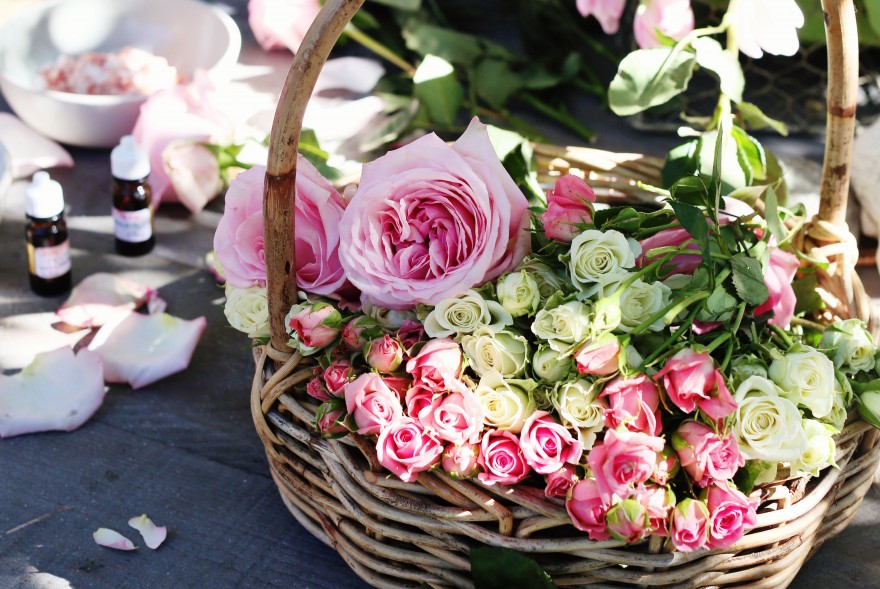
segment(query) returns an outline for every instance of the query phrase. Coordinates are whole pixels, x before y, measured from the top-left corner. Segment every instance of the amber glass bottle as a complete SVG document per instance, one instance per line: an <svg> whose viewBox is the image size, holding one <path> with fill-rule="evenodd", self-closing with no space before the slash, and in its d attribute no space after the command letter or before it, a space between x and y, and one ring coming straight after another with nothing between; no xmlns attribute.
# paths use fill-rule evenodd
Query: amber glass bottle
<svg viewBox="0 0 880 589"><path fill-rule="evenodd" d="M148 179L150 168L148 155L134 140L133 136L124 136L111 153L112 193L112 215L114 220L115 248L118 254L129 256L140 256L152 250L155 244L153 228L152 192Z"/></svg>
<svg viewBox="0 0 880 589"><path fill-rule="evenodd" d="M71 261L68 234L63 212L64 208L63 192L60 185L51 179L46 172L37 172L26 190L26 241L30 287L37 294L43 296L57 296L71 289Z"/></svg>

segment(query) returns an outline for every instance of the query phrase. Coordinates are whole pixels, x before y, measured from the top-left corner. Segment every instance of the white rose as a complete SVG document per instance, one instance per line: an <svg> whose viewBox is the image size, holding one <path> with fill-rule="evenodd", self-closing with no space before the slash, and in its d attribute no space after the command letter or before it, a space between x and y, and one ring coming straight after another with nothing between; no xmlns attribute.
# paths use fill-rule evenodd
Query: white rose
<svg viewBox="0 0 880 589"><path fill-rule="evenodd" d="M865 328L864 323L856 319L835 322L827 328L823 334L819 345L833 361L836 368L848 374L855 374L862 371L872 371L875 366L875 355L877 351L871 335Z"/></svg>
<svg viewBox="0 0 880 589"><path fill-rule="evenodd" d="M661 282L645 283L641 279L637 279L620 294L621 321L617 329L626 333L630 332L669 304L671 293L671 289ZM647 328L652 331L661 331L665 326L664 318L660 317Z"/></svg>
<svg viewBox="0 0 880 589"><path fill-rule="evenodd" d="M571 356L560 356L560 354L551 348L547 347L540 347L533 356L532 363L532 371L536 377L540 379L553 382L561 380L570 373L573 367Z"/></svg>
<svg viewBox="0 0 880 589"><path fill-rule="evenodd" d="M561 276L555 272L551 266L536 259L527 259L520 264L516 269L517 271L524 270L536 281L540 297L540 304L544 305L552 295L558 292L566 293L571 290L571 285Z"/></svg>
<svg viewBox="0 0 880 589"><path fill-rule="evenodd" d="M482 295L474 290L469 290L465 293L457 297L443 300L427 315L424 322L425 332L432 338L439 338L462 335L472 333L481 326L486 326L494 331L500 331L504 327L513 323L513 317L498 302L484 299Z"/></svg>
<svg viewBox="0 0 880 589"><path fill-rule="evenodd" d="M533 333L538 337L547 341L550 347L560 353L566 353L579 344L588 339L590 332L590 324L589 307L578 301L570 301L549 310L543 309L537 314L531 328Z"/></svg>
<svg viewBox="0 0 880 589"><path fill-rule="evenodd" d="M636 258L641 252L641 247L638 242L617 231L586 230L572 240L569 256L569 274L573 284L588 296L592 295L607 276L617 274L621 271L634 267Z"/></svg>
<svg viewBox="0 0 880 589"><path fill-rule="evenodd" d="M245 333L252 339L270 337L269 322L268 301L266 288L262 287L238 288L226 285L226 302L224 308L224 313L231 326L237 330Z"/></svg>
<svg viewBox="0 0 880 589"><path fill-rule="evenodd" d="M781 396L779 388L771 380L758 376L750 376L737 389L735 395L737 406L734 423L734 432L741 452L745 459L756 459L774 462L795 460L803 454L807 444L806 436L801 424L802 420L800 412L793 402Z"/></svg>
<svg viewBox="0 0 880 589"><path fill-rule="evenodd" d="M782 390L782 395L796 403L809 409L815 418L821 418L832 412L834 392L836 384L834 364L822 353L812 348L804 346L803 351L790 352L782 358L773 361L768 370L768 375Z"/></svg>
<svg viewBox="0 0 880 589"><path fill-rule="evenodd" d="M604 416L603 411L607 407L597 399L601 388L584 379L574 381L559 384L552 400L564 424L580 430L584 433L594 433L602 430L604 426Z"/></svg>
<svg viewBox="0 0 880 589"><path fill-rule="evenodd" d="M496 286L496 294L501 306L514 317L526 315L531 316L537 312L541 302L541 297L537 282L525 269L521 271L504 275L498 282Z"/></svg>
<svg viewBox="0 0 880 589"><path fill-rule="evenodd" d="M483 410L485 426L493 429L508 430L514 433L519 433L528 417L536 411L537 407L530 393L535 388L536 382L529 380L506 380L496 371L491 371L484 374L474 392Z"/></svg>
<svg viewBox="0 0 880 589"><path fill-rule="evenodd" d="M842 431L846 423L848 416L848 410L853 400L853 392L852 387L848 379L845 375L838 373L837 375L835 391L833 399L832 409L830 413L821 419L822 422L832 426L838 431Z"/></svg>
<svg viewBox="0 0 880 589"><path fill-rule="evenodd" d="M834 465L836 446L833 436L837 433L835 429L816 420L804 419L803 426L807 441L805 450L798 459L791 461L791 468L792 474L810 474L817 477L820 471L830 465Z"/></svg>
<svg viewBox="0 0 880 589"><path fill-rule="evenodd" d="M376 321L380 326L392 329L398 329L407 321L416 321L416 315L413 311L403 310L394 310L376 306L369 301L365 301L362 306L362 312Z"/></svg>
<svg viewBox="0 0 880 589"><path fill-rule="evenodd" d="M528 341L521 334L506 330L500 331L496 333L487 327L480 327L471 335L462 336L461 342L462 348L469 361L472 368L480 376L492 370L498 371L505 378L517 376L525 369L530 351Z"/></svg>

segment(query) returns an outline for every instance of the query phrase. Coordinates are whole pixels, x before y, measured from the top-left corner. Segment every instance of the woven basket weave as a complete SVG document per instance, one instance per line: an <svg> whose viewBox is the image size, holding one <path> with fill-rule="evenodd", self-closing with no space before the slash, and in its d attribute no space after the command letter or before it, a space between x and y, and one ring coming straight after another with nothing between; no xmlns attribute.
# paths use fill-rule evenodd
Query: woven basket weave
<svg viewBox="0 0 880 589"><path fill-rule="evenodd" d="M419 474L417 481L409 484L389 476L378 463L372 442L353 434L339 440L324 440L313 430L316 406L310 398L292 391L312 377L314 364L288 348L283 318L295 300L293 219L296 154L304 109L318 74L338 36L364 0L328 0L295 58L277 111L271 139L264 206L266 256L272 342L255 350L256 368L251 399L253 418L266 450L271 472L287 508L306 529L336 550L359 576L376 587L471 587L469 548L481 544L511 548L533 556L561 587L719 587L778 588L787 586L813 551L847 525L871 485L880 454L876 430L854 416L836 439L838 469L827 468L820 477L784 480L764 487L756 527L729 549L691 553L661 553L657 541L630 547L614 541L594 542L573 527L562 503L546 500L541 489L525 486L485 486L474 480L459 481L429 472ZM854 271L854 242L844 223L856 98L857 44L852 0L824 0L829 40L829 121L820 213L799 236L801 249L831 262L819 279L830 309L825 318L858 316L877 328L870 301ZM536 152L540 177L547 182L562 173L583 174L604 200L650 198L636 182L659 183L660 159L631 154L617 154L588 149L537 145Z"/></svg>

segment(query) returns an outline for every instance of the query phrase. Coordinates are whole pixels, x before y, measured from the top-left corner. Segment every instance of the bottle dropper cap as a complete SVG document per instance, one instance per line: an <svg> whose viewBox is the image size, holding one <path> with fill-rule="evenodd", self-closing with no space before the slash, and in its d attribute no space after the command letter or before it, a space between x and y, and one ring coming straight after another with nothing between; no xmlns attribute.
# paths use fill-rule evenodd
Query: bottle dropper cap
<svg viewBox="0 0 880 589"><path fill-rule="evenodd" d="M32 182L25 188L26 214L30 217L37 219L48 219L62 214L64 209L64 201L62 187L57 181L52 180L47 172L39 171L33 175Z"/></svg>
<svg viewBox="0 0 880 589"><path fill-rule="evenodd" d="M111 152L111 170L112 176L120 180L132 181L145 179L150 174L150 163L148 154L142 147L138 145L133 136L125 135L121 139L119 144Z"/></svg>

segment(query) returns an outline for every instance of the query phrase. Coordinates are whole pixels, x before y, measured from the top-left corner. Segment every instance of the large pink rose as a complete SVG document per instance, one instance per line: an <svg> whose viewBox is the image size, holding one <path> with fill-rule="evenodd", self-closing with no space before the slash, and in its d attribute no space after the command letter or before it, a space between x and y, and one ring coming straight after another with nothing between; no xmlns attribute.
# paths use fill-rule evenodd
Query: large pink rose
<svg viewBox="0 0 880 589"><path fill-rule="evenodd" d="M656 381L662 378L669 400L686 413L692 413L697 406L713 419L723 419L737 409L737 405L725 383L723 376L715 367L712 357L706 352L699 352L686 348L678 352L666 362L662 369L654 377Z"/></svg>
<svg viewBox="0 0 880 589"><path fill-rule="evenodd" d="M609 35L614 34L619 30L619 22L626 4L626 0L576 0L576 6L578 11L585 18L592 15L597 19L605 33Z"/></svg>
<svg viewBox="0 0 880 589"><path fill-rule="evenodd" d="M520 436L520 445L524 456L528 464L539 474L549 474L559 470L566 464L578 464L583 453L583 446L580 440L573 437L567 428L558 422L546 411L535 411L524 423Z"/></svg>
<svg viewBox="0 0 880 589"><path fill-rule="evenodd" d="M338 258L339 237L338 228L345 204L341 196L307 159L299 155L296 180L296 195L295 246L298 287L313 294L332 295L344 285L346 279ZM266 276L263 231L263 216L262 205L265 167L255 166L236 177L226 194L226 208L214 235L214 248L230 285L241 288L265 284Z"/></svg>
<svg viewBox="0 0 880 589"><path fill-rule="evenodd" d="M691 552L704 547L708 541L709 533L709 512L704 502L687 498L675 505L670 520L669 536L675 549L681 552Z"/></svg>
<svg viewBox="0 0 880 589"><path fill-rule="evenodd" d="M685 247L686 250L696 250L697 254L679 254L673 257L668 263L673 268L670 273L692 275L702 261L702 257L699 251L699 246L693 239L689 232L682 228L673 228L660 231L654 235L641 241L642 254L637 260L637 265L643 267L655 261L663 256L649 257L649 252L653 249L671 246L679 246L690 241Z"/></svg>
<svg viewBox="0 0 880 589"><path fill-rule="evenodd" d="M405 482L412 482L416 477L417 473L426 471L439 462L444 449L442 443L435 437L424 429L416 420L406 416L402 416L396 420L383 426L376 444L377 457L380 464L396 475Z"/></svg>
<svg viewBox="0 0 880 589"><path fill-rule="evenodd" d="M799 261L796 256L785 251L776 248L771 251L769 261L764 278L765 283L770 293L767 300L755 309L756 316L769 312L773 313L769 323L784 329L788 327L794 314L796 299L792 284L799 265Z"/></svg>
<svg viewBox="0 0 880 589"><path fill-rule="evenodd" d="M665 443L662 438L621 430L607 430L603 442L594 446L588 454L588 463L596 480L603 498L609 504L612 500L613 495L623 498L628 496L633 485L646 482L654 473L658 453L662 451Z"/></svg>
<svg viewBox="0 0 880 589"><path fill-rule="evenodd" d="M690 0L642 0L634 20L634 33L637 44L643 49L661 46L657 33L657 29L666 36L679 40L692 31L694 27L694 15L691 7Z"/></svg>
<svg viewBox="0 0 880 589"><path fill-rule="evenodd" d="M606 529L606 514L610 505L602 498L596 479L588 478L576 482L572 488L566 502L566 508L574 526L580 530L587 532L590 538L595 541L604 541L610 539L610 535Z"/></svg>
<svg viewBox="0 0 880 589"><path fill-rule="evenodd" d="M428 405L424 405L419 409L418 414L409 413L421 422L427 430L432 431L439 439L456 444L475 443L479 442L484 418L482 406L471 391L462 383L455 390L444 393L438 393L433 395Z"/></svg>
<svg viewBox="0 0 880 589"><path fill-rule="evenodd" d="M358 433L365 435L372 435L379 434L381 428L399 419L402 415L402 409L398 395L388 387L379 375L371 372L361 375L353 381L346 384L343 389L347 412L353 417Z"/></svg>
<svg viewBox="0 0 880 589"><path fill-rule="evenodd" d="M456 379L461 375L463 364L463 357L460 346L447 337L441 339L432 339L423 346L417 355L409 360L406 365L406 371L411 374L415 381L424 385L429 389L441 391L446 389L446 381Z"/></svg>
<svg viewBox="0 0 880 589"><path fill-rule="evenodd" d="M545 235L549 238L558 241L569 243L580 232L579 225L590 222L591 218L589 203L596 200L595 193L587 183L582 179L572 175L565 175L558 179L553 190L547 192L547 207L541 218Z"/></svg>
<svg viewBox="0 0 880 589"><path fill-rule="evenodd" d="M526 478L530 472L530 468L523 455L517 436L505 430L490 430L483 435L479 460L479 464L484 470L478 474L479 480L487 484L499 483L509 485L517 483Z"/></svg>
<svg viewBox="0 0 880 589"><path fill-rule="evenodd" d="M608 408L603 411L606 428L615 429L622 426L631 431L643 433L656 436L660 434L662 427L659 408L660 398L657 386L650 378L643 374L628 378L619 377L607 383L599 395L607 400Z"/></svg>
<svg viewBox="0 0 880 589"><path fill-rule="evenodd" d="M297 51L305 35L321 8L321 2L317 0L248 0L248 21L251 29L260 46L266 51L286 48L293 52Z"/></svg>
<svg viewBox="0 0 880 589"><path fill-rule="evenodd" d="M739 540L744 534L755 525L757 520L756 509L758 502L747 497L731 484L726 482L713 482L706 490L705 499L710 515L710 526L708 548L713 549L721 549L729 547Z"/></svg>
<svg viewBox="0 0 880 589"><path fill-rule="evenodd" d="M340 222L340 260L350 281L361 290L366 299L376 305L393 309L408 309L419 303L434 304L457 295L513 269L530 250L528 203L498 159L490 142L485 126L475 118L462 136L451 148L434 134L427 135L364 166L360 184Z"/></svg>
<svg viewBox="0 0 880 589"><path fill-rule="evenodd" d="M738 468L744 465L745 461L740 452L735 436L729 435L723 439L706 425L693 421L685 421L672 436L672 444L679 456L681 467L685 469L692 481L701 487L705 487L713 481L726 481L732 479Z"/></svg>

